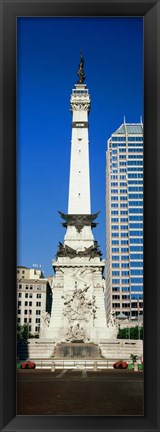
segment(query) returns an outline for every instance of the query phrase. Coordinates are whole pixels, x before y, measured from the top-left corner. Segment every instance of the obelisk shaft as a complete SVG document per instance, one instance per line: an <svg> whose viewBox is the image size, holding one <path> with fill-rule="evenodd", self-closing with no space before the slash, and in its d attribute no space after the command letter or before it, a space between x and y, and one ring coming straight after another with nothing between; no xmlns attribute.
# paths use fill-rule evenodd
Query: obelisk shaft
<svg viewBox="0 0 160 432"><path fill-rule="evenodd" d="M85 84L76 84L72 92L70 103L71 103L72 119L72 131L71 148L70 171L69 191L68 210L68 214L91 214L90 197L90 183L89 160L89 151L88 128L88 115L90 107L90 97L88 91Z"/></svg>

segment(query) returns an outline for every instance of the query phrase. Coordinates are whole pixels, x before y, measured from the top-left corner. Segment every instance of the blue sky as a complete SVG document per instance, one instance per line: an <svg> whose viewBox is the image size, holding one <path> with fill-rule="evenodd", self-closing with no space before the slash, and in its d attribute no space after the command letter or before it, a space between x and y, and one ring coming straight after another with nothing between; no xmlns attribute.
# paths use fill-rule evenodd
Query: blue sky
<svg viewBox="0 0 160 432"><path fill-rule="evenodd" d="M23 18L19 17L17 27L17 182L17 225L18 229L17 250L17 264L32 267L32 263L41 264L46 277L52 273L51 259L55 257L59 240L63 242L65 230L62 226L58 211L67 212L68 204L69 174L71 134L71 115L69 103L71 91L77 81L77 71L80 58L80 49L84 52L86 83L91 95L91 109L89 117L90 161L91 193L91 205L93 213L100 210L97 228L93 230L95 238L99 243L105 259L105 172L107 140L114 131L123 123L124 115L128 123L139 122L143 111L143 18L137 18L54 18Z"/></svg>

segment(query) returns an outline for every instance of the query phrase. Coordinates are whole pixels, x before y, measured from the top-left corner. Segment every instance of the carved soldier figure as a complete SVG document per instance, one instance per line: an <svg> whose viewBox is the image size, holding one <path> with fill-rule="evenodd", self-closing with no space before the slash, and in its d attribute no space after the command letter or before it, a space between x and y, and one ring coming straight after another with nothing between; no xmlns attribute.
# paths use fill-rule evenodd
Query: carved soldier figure
<svg viewBox="0 0 160 432"><path fill-rule="evenodd" d="M85 80L84 67L84 60L83 55L81 50L81 55L79 67L78 72L78 78L79 76L78 84L83 84L84 80Z"/></svg>

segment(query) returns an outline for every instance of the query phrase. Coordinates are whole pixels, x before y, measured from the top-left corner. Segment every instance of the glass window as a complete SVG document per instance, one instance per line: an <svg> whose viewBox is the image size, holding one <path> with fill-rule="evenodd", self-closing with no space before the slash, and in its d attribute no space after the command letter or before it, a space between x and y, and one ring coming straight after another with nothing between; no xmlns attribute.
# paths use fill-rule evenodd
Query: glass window
<svg viewBox="0 0 160 432"><path fill-rule="evenodd" d="M119 233L115 232L117 233L113 233L112 231L112 237L119 237Z"/></svg>
<svg viewBox="0 0 160 432"><path fill-rule="evenodd" d="M125 284L129 284L129 279L122 279L122 283Z"/></svg>
<svg viewBox="0 0 160 432"><path fill-rule="evenodd" d="M36 296L37 298L41 298L41 294L38 293Z"/></svg>
<svg viewBox="0 0 160 432"><path fill-rule="evenodd" d="M130 263L130 267L133 268L138 267L143 269L143 261L135 262L137 261L131 261Z"/></svg>
<svg viewBox="0 0 160 432"><path fill-rule="evenodd" d="M136 236L143 236L143 231L142 231L134 230L136 231L131 231L129 232L131 237Z"/></svg>
<svg viewBox="0 0 160 432"><path fill-rule="evenodd" d="M113 247L115 248L112 248L112 252L115 253L115 252L119 252L119 248L115 247L117 248Z"/></svg>
<svg viewBox="0 0 160 432"><path fill-rule="evenodd" d="M119 255L112 255L112 260L119 260Z"/></svg>
<svg viewBox="0 0 160 432"><path fill-rule="evenodd" d="M143 275L143 269L137 269L139 270L135 269L132 268L130 271L131 275Z"/></svg>
<svg viewBox="0 0 160 432"><path fill-rule="evenodd" d="M129 263L122 263L121 266L123 268L129 268Z"/></svg>
<svg viewBox="0 0 160 432"><path fill-rule="evenodd" d="M119 267L119 263L112 263L112 268L118 268Z"/></svg>
<svg viewBox="0 0 160 432"><path fill-rule="evenodd" d="M139 284L143 283L143 278L137 278L139 277L135 278L131 278L130 282L132 283L130 284L136 284L137 282L137 284L141 283Z"/></svg>
<svg viewBox="0 0 160 432"><path fill-rule="evenodd" d="M36 306L40 307L41 306L41 302L36 302Z"/></svg>
<svg viewBox="0 0 160 432"><path fill-rule="evenodd" d="M121 240L121 245L125 245L128 244L128 240Z"/></svg>
<svg viewBox="0 0 160 432"><path fill-rule="evenodd" d="M112 245L116 245L119 244L119 240L112 240Z"/></svg>
<svg viewBox="0 0 160 432"><path fill-rule="evenodd" d="M118 279L112 279L112 284L119 284L120 282L120 280Z"/></svg>
<svg viewBox="0 0 160 432"><path fill-rule="evenodd" d="M123 260L129 260L129 255L122 255L121 258Z"/></svg>

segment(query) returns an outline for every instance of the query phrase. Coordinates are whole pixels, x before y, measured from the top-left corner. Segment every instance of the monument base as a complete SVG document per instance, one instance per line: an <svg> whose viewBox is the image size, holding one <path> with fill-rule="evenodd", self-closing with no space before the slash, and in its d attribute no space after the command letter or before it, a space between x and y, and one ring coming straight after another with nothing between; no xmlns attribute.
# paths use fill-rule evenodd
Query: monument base
<svg viewBox="0 0 160 432"><path fill-rule="evenodd" d="M57 359L55 358L62 359L100 359L101 357L100 350L98 346L98 345L92 343L74 342L70 343L61 343L56 345L54 355L52 358Z"/></svg>

